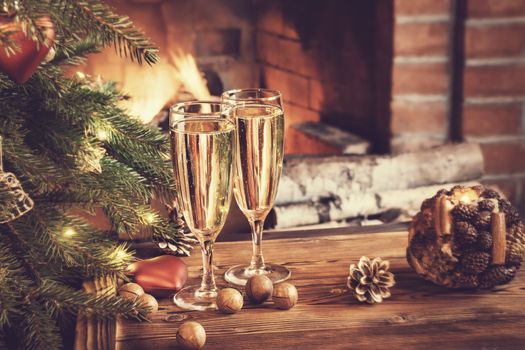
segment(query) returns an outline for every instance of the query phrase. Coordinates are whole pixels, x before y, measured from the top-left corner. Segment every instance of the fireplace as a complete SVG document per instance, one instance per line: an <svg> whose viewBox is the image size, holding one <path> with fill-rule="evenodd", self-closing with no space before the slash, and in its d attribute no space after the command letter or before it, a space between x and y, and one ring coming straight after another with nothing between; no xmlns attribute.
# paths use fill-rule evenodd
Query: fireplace
<svg viewBox="0 0 525 350"><path fill-rule="evenodd" d="M119 83L136 100L133 111L148 119L161 108L179 100L193 97L181 93L188 88L173 75L174 56L192 54L200 73L204 75L211 95L218 95L225 89L256 86L277 89L283 93L287 120L286 141L286 153L293 154L339 153L348 148L318 137L316 132L336 129L346 135L352 135L348 142L371 145L372 151L385 152L389 151L390 99L390 80L392 60L392 4L387 1L373 2L332 0L326 1L254 1L232 0L209 1L199 0L150 1L112 0L110 4L131 17L159 46L162 60L156 68L141 68L117 60L112 52L90 58L84 70L90 74L100 74ZM360 152L365 152L370 147L360 147ZM149 106L153 111L144 111Z"/></svg>
<svg viewBox="0 0 525 350"><path fill-rule="evenodd" d="M525 98L523 58L525 3L521 1L414 0L376 1L347 0L107 0L120 12L126 14L156 42L160 49L161 62L153 67L141 67L117 59L112 50L89 58L82 71L116 81L132 97L130 110L147 121L159 122L166 118L166 107L177 101L219 95L222 90L246 87L266 87L283 91L286 117L286 151L287 155L401 154L450 143L464 141L480 143L484 159L483 182L498 186L514 203L521 203L525 178L525 126L522 115Z"/></svg>

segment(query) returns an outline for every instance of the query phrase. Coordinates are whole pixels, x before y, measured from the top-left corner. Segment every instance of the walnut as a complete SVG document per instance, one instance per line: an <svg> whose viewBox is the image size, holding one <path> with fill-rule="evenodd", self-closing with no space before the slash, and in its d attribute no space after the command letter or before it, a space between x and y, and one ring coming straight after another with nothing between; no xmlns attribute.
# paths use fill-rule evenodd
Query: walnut
<svg viewBox="0 0 525 350"><path fill-rule="evenodd" d="M285 310L290 309L295 306L298 300L298 294L297 290L295 286L289 283L282 283L275 286L273 293L272 300L275 306L280 309Z"/></svg>
<svg viewBox="0 0 525 350"><path fill-rule="evenodd" d="M255 304L260 304L264 302L269 299L273 292L273 284L271 280L267 276L263 275L255 275L248 280L246 286L246 294L250 300Z"/></svg>
<svg viewBox="0 0 525 350"><path fill-rule="evenodd" d="M237 290L233 288L226 288L219 291L217 297L217 306L220 311L224 313L231 314L235 313L241 310L243 306L243 297L241 293Z"/></svg>

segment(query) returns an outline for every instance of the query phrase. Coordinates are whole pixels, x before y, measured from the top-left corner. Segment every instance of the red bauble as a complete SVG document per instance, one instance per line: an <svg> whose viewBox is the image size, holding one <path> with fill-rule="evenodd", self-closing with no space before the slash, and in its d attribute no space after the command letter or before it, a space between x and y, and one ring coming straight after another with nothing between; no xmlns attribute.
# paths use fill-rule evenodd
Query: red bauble
<svg viewBox="0 0 525 350"><path fill-rule="evenodd" d="M135 282L141 286L145 292L158 297L164 297L177 292L183 287L187 279L187 267L183 260L177 257L169 255L165 255L154 258L139 261L130 265L128 269L129 273L133 274Z"/></svg>
<svg viewBox="0 0 525 350"><path fill-rule="evenodd" d="M0 70L4 72L17 83L22 84L26 82L36 70L38 66L44 59L50 50L54 42L55 34L54 26L49 17L42 17L38 24L43 26L47 29L43 30L46 37L46 44L39 45L36 41L34 41L24 33L18 24L12 24L15 28L16 32L9 37L16 43L19 50L16 50L14 54L7 55L4 48L0 48ZM0 25L11 24L0 19Z"/></svg>

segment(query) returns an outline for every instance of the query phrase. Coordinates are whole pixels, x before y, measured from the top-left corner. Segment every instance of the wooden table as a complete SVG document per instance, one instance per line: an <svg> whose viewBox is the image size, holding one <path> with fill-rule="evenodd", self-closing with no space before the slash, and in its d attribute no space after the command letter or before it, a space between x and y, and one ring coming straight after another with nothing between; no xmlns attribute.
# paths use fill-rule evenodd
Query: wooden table
<svg viewBox="0 0 525 350"><path fill-rule="evenodd" d="M242 311L234 315L224 315L217 312L182 312L167 299L161 301L160 311L152 317L151 324L122 320L117 324L117 349L177 349L175 334L182 320L195 320L203 325L207 333L206 349L265 349L437 349L525 349L525 270L520 271L513 282L490 291L454 291L436 286L421 279L412 271L405 259L407 231L348 234L339 228L331 233L326 230L304 239L300 233L271 235L264 243L265 255L268 261L284 264L292 270L291 282L299 288L299 304L289 311L275 310L269 302L261 306L246 305ZM392 297L379 305L360 305L346 292L346 280L350 263L355 262L363 255L374 257L378 256L391 261L391 270L395 273L397 284L392 290ZM217 242L215 252L217 268L216 273L220 281L224 272L229 266L250 260L250 242ZM191 282L197 282L201 260L199 254L187 259L190 270Z"/></svg>

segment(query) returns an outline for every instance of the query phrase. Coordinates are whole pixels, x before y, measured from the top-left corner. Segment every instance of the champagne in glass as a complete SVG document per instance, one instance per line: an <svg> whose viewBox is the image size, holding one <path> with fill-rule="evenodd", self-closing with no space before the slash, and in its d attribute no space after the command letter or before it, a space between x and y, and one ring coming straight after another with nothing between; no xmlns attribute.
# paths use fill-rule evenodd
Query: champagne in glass
<svg viewBox="0 0 525 350"><path fill-rule="evenodd" d="M234 124L222 116L220 111L224 109L218 103L196 102L191 102L174 106L171 111L170 131L172 150L172 158L178 197L178 205L182 212L189 228L199 240L202 252L203 264L203 273L201 285L185 287L174 296L174 301L178 306L186 309L199 310L216 309L216 298L218 290L213 273L213 245L224 224L230 206L233 181L233 161L235 142ZM192 108L197 110L192 112Z"/></svg>
<svg viewBox="0 0 525 350"><path fill-rule="evenodd" d="M252 89L227 92L223 95L223 101L230 106L229 111L230 117L234 121L237 135L234 194L239 207L247 218L252 229L252 260L249 266L240 265L232 267L226 272L225 277L228 282L239 285L245 285L248 279L257 274L267 275L275 283L283 281L289 278L291 273L286 267L275 264L265 263L262 251L262 234L265 219L273 206L282 169L284 142L284 116L283 111L280 107L280 93L269 90ZM232 98L232 92L236 97Z"/></svg>

